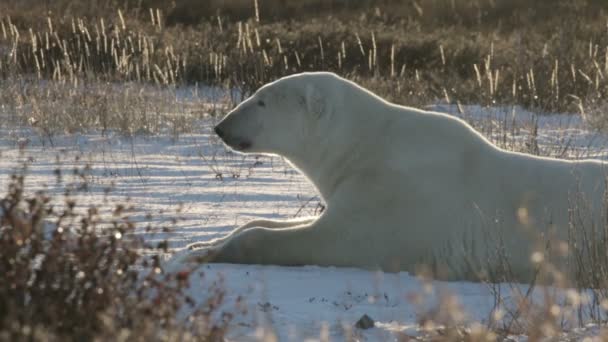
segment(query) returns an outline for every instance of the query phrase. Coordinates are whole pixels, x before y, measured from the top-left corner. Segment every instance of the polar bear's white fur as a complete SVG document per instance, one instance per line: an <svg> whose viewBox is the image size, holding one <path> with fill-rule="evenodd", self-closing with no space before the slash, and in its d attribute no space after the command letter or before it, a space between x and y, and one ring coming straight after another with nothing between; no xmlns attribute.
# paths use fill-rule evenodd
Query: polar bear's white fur
<svg viewBox="0 0 608 342"><path fill-rule="evenodd" d="M304 73L283 78L266 85L228 114L216 127L217 134L233 149L246 153L270 153L284 156L314 184L328 205L321 217L296 221L253 221L226 237L187 254L186 260L257 264L350 266L391 271L414 271L418 265L427 264L444 271L443 276L454 279L475 277L477 271L491 267L496 246L501 246L509 258L513 274L521 280L529 279L534 268L529 259L541 236L567 240L570 214L575 197L585 203L585 224L599 223L605 184L605 164L599 161L564 161L504 151L496 147L460 119L447 115L391 104L354 83L330 73Z"/></svg>

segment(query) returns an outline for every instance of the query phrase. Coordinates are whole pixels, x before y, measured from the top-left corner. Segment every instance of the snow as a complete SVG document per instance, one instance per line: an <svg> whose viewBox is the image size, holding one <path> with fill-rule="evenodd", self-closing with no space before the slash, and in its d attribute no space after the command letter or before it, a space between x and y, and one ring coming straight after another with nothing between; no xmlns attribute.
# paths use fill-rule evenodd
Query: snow
<svg viewBox="0 0 608 342"><path fill-rule="evenodd" d="M84 174L90 187L78 197L79 206L100 205L109 212L116 203L128 201L136 208L131 217L143 225L150 223L157 227L169 227L168 232L140 233L151 243L167 239L173 251L181 251L187 244L221 237L237 226L256 218L287 218L318 215L322 207L318 192L281 157L239 155L227 150L211 131L216 119L208 117L199 122L195 133L182 135L177 140L170 136L137 136L128 138L109 132L103 137L99 132L43 137L30 129L4 128L0 131L0 187L6 189L9 177L25 161L29 161L26 185L29 191L44 189L51 193L61 194L66 184L79 182L82 178L72 175L71 169L91 166ZM395 274L343 268L258 266L212 264L200 266L191 279L189 293L200 301L204 301L209 284L220 282L226 291L223 310L237 312L236 303L243 297L248 312L236 315L228 336L234 340L250 340L274 334L280 340L341 340L348 336L367 341L395 340L420 334L419 319L437 307L439 302L449 297L455 300L454 320L487 324L494 313L494 297L489 285L461 282L429 282L405 273ZM567 158L591 157L606 158L606 136L588 129L578 116L570 115L537 116L520 108L484 108L477 106L465 107L461 114L455 106L436 105L431 109L461 116L498 143L526 146L535 121L538 126L537 141L542 152ZM375 320L375 328L367 330L353 329L355 322L365 314ZM525 293L527 286L503 284L503 293L510 297L515 287ZM56 168L62 169L63 184L57 184ZM584 330L596 335L600 329L592 327ZM560 302L568 295L559 293ZM517 340L525 340L524 336L513 336Z"/></svg>

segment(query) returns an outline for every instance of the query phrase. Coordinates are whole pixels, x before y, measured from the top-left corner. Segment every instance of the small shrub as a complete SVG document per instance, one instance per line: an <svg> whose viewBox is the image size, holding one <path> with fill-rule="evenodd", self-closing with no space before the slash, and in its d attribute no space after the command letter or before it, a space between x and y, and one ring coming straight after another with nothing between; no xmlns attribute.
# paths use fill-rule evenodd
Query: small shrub
<svg viewBox="0 0 608 342"><path fill-rule="evenodd" d="M188 286L189 272L164 274L158 256L142 257L139 251L146 247L141 238L134 234L135 224L126 218L128 207L118 204L109 220L104 220L95 207L91 207L84 213L79 213L73 195L66 195L63 205L54 205L50 197L41 192L29 197L24 194L24 173L12 176L7 194L0 201L0 315L0 341L51 341L56 340L77 341L98 339L106 340L218 340L224 335L231 318L230 314L222 314L218 320L215 312L223 297L221 288L210 289L210 300L197 308L194 301L182 291ZM181 321L177 317L181 309L193 312L190 319ZM158 246L166 249L166 242Z"/></svg>

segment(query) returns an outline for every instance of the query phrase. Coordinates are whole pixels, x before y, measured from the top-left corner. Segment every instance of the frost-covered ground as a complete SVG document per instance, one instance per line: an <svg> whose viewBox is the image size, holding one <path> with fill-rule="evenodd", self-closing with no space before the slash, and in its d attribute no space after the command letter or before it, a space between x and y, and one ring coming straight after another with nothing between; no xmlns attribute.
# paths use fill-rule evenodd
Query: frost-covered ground
<svg viewBox="0 0 608 342"><path fill-rule="evenodd" d="M2 128L0 135L0 188L6 189L9 177L24 161L28 162L27 188L31 190L44 189L52 193L62 193L65 184L82 180L72 174L72 169L90 167L85 173L89 188L77 198L79 205L97 204L109 210L117 203L128 201L136 208L132 219L170 228L168 232L149 234L141 232L149 242L168 240L173 250L178 251L190 243L220 237L238 225L255 218L286 218L317 215L323 206L314 188L285 161L278 157L238 155L226 150L211 132L215 119L209 118L199 123L196 133L183 135L176 139L166 136L124 138L110 133L104 137L97 132L43 138L31 129ZM351 333L361 340L376 341L393 340L419 334L418 320L431 312L440 298L454 307L462 308L465 322L486 322L497 314L491 289L488 285L460 282L446 283L438 282L426 283L406 273L392 274L340 268L252 266L212 264L202 266L192 278L190 293L199 300L204 300L210 283L219 282L227 290L223 310L236 312L237 299L244 298L247 312L236 315L228 336L235 340L247 340L275 333L280 340L324 339L341 340ZM566 115L535 116L520 109L484 109L477 107L466 107L463 114L458 114L458 108L438 105L432 109L462 116L500 145L518 144L524 148L537 144L542 153L571 158L585 156L605 157L608 150L607 137L586 129L579 117ZM366 330L352 329L355 323L364 313L376 321L375 328ZM529 138L536 121L539 126L536 140ZM63 170L62 186L57 183L56 168ZM504 284L504 290L508 297L513 287ZM597 334L597 328L589 328L585 334Z"/></svg>

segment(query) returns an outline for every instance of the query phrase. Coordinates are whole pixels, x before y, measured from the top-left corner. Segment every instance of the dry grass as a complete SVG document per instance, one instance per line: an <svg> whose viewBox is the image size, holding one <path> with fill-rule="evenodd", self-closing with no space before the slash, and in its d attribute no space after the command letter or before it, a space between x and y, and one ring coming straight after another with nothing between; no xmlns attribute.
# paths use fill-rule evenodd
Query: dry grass
<svg viewBox="0 0 608 342"><path fill-rule="evenodd" d="M94 82L136 82L165 86L201 83L251 92L264 83L284 75L307 70L330 70L359 81L388 99L398 103L418 106L439 101L488 105L501 104L518 104L539 111L579 112L602 117L607 89L608 69L606 23L601 14L604 10L599 1L538 1L533 6L521 1L452 1L448 7L440 1L402 3L394 1L363 1L352 4L342 1L331 1L313 11L306 10L319 5L319 1L291 2L275 2L232 1L196 6L185 0L170 8L152 0L143 2L141 7L129 1L117 7L111 0L87 8L79 2L61 1L53 4L31 1L25 7L21 2L11 1L3 5L4 16L0 18L0 79L26 81L48 80L76 85ZM195 24L184 26L178 14L184 7L191 14L199 13ZM232 14L240 11L250 15L244 18ZM314 12L310 17L296 14Z"/></svg>

